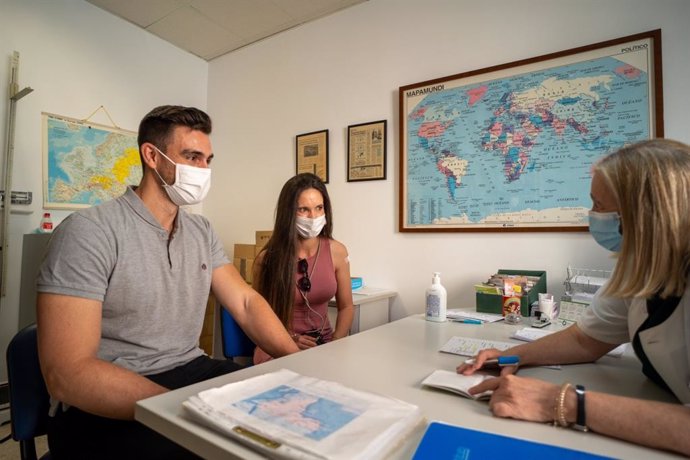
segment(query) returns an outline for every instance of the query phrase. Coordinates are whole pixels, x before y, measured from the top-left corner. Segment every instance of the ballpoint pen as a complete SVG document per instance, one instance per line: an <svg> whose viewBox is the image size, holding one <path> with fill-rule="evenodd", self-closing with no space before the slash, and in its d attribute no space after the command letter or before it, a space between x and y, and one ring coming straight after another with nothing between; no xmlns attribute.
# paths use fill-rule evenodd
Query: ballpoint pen
<svg viewBox="0 0 690 460"><path fill-rule="evenodd" d="M483 324L483 321L479 320L480 319L464 318L458 317L454 318L448 317L448 321L449 321L468 324Z"/></svg>
<svg viewBox="0 0 690 460"><path fill-rule="evenodd" d="M473 319L462 319L460 322L467 324L482 324L482 322L481 320Z"/></svg>
<svg viewBox="0 0 690 460"><path fill-rule="evenodd" d="M493 359L488 359L483 363L482 368L498 367L513 366L519 366L519 356L512 355L510 356L503 356ZM465 364L475 364L475 358L472 358L465 361Z"/></svg>

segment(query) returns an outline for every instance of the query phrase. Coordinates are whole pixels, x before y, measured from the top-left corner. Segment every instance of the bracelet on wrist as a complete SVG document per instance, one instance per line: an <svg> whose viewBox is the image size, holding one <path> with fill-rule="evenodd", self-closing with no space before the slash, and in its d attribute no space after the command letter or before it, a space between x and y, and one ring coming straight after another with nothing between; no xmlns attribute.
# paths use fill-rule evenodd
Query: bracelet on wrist
<svg viewBox="0 0 690 460"><path fill-rule="evenodd" d="M565 402L568 390L573 386L567 382L563 383L557 396L554 407L554 420L553 422L554 426L567 427L570 425L568 422L566 417Z"/></svg>

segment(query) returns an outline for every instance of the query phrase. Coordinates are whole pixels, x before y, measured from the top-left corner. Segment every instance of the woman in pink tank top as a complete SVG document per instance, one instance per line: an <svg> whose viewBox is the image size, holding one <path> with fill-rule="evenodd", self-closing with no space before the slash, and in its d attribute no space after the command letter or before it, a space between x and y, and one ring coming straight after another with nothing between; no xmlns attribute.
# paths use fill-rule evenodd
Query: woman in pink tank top
<svg viewBox="0 0 690 460"><path fill-rule="evenodd" d="M326 187L319 177L310 173L304 173L295 176L286 182L281 191L276 208L276 218L271 238L255 260L253 271L254 288L268 301L301 350L347 336L352 323L354 310L351 287L348 253L345 246L332 238L332 210ZM336 324L332 325L328 318L328 302L335 295L337 306ZM257 347L254 356L254 363L258 364L273 358Z"/></svg>

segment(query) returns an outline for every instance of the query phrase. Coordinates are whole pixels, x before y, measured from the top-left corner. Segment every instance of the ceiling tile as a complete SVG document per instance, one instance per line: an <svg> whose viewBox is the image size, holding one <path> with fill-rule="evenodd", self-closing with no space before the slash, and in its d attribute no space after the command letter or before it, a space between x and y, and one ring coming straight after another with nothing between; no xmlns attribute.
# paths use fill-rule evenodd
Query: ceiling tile
<svg viewBox="0 0 690 460"><path fill-rule="evenodd" d="M242 38L221 27L207 18L191 7L186 7L177 10L146 28L151 32L175 45L207 59L221 48L226 48L236 42L240 47L243 42Z"/></svg>
<svg viewBox="0 0 690 460"><path fill-rule="evenodd" d="M193 0L148 0L144 1L138 0L87 0L88 2L117 15L135 24L145 28L181 7L187 6Z"/></svg>
<svg viewBox="0 0 690 460"><path fill-rule="evenodd" d="M270 36L278 31L283 30L282 25L292 20L292 17L269 0L232 0L232 8L228 8L228 0L192 0L192 6L197 9L209 19L225 28L242 37Z"/></svg>
<svg viewBox="0 0 690 460"><path fill-rule="evenodd" d="M312 20L322 17L367 0L85 0L90 3L139 26L180 48L208 60Z"/></svg>
<svg viewBox="0 0 690 460"><path fill-rule="evenodd" d="M301 23L313 19L324 16L350 6L366 1L368 0L271 0L275 5L283 10Z"/></svg>

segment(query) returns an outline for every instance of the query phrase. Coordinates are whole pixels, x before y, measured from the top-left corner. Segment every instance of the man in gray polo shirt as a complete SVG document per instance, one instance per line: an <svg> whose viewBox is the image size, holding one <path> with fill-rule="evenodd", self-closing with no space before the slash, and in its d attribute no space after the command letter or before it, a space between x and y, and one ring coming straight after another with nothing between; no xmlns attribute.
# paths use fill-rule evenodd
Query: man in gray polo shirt
<svg viewBox="0 0 690 460"><path fill-rule="evenodd" d="M140 186L129 188L123 196L99 206L73 213L56 229L38 279L38 331L41 366L52 401L48 436L52 458L191 458L192 454L133 420L135 401L238 369L232 361L212 360L198 346L209 290L257 344L277 357L299 350L266 301L244 282L224 253L222 245L206 218L181 211L178 206L201 202L210 186L210 163L213 156L210 139L211 119L199 109L175 106L161 106L148 113L140 123L138 141L144 171Z"/></svg>

